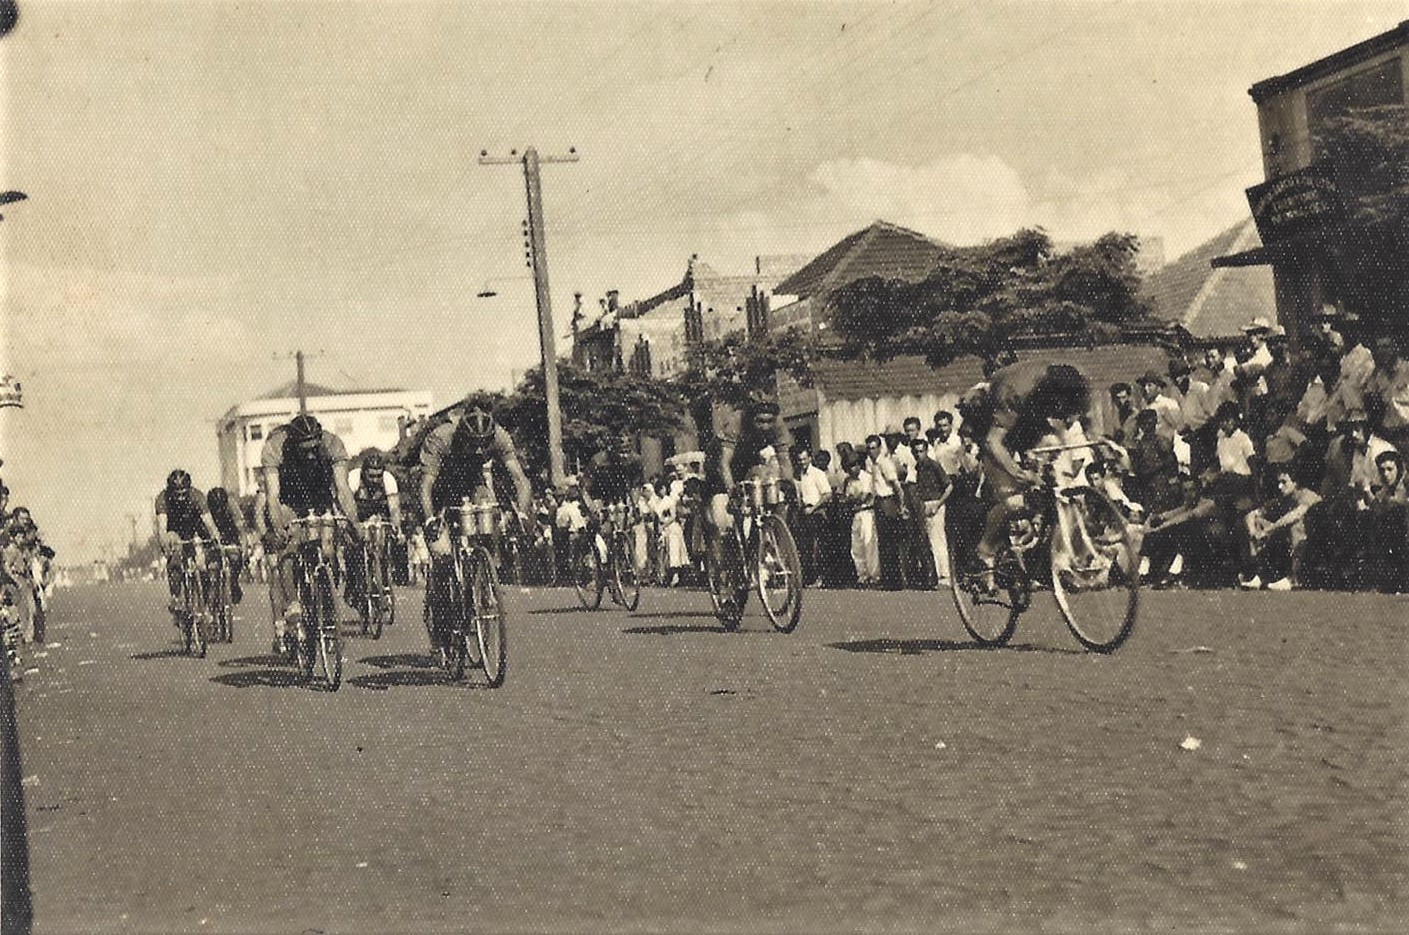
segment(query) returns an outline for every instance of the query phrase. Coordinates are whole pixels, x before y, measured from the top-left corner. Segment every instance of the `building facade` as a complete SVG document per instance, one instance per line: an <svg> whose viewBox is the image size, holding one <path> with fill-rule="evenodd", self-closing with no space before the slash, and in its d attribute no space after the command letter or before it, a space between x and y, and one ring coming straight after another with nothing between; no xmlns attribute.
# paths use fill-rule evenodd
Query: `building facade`
<svg viewBox="0 0 1409 935"><path fill-rule="evenodd" d="M431 411L431 392L397 389L339 391L312 385L304 385L308 412L316 417L324 427L342 440L351 457L372 446L390 451L401 438L407 424L427 417ZM240 496L253 496L257 487L257 474L265 441L272 432L300 413L296 386L290 383L254 400L235 405L218 421L217 436L222 486Z"/></svg>

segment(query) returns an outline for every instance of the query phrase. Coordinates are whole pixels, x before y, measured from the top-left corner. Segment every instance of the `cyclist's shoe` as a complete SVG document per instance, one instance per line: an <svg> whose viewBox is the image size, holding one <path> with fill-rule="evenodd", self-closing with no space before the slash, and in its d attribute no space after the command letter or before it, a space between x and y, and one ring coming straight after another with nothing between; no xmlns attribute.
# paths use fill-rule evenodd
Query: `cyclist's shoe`
<svg viewBox="0 0 1409 935"><path fill-rule="evenodd" d="M1250 578L1239 578L1239 587L1245 590L1256 590L1261 588L1263 584L1258 575L1254 575Z"/></svg>

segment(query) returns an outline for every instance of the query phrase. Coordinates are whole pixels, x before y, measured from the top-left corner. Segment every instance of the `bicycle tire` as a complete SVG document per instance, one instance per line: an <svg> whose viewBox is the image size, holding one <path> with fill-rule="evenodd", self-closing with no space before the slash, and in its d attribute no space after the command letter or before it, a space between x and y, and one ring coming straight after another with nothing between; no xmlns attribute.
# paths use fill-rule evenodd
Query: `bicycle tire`
<svg viewBox="0 0 1409 935"><path fill-rule="evenodd" d="M795 542L785 521L780 516L768 515L763 518L759 531L757 563L757 592L772 625L778 632L789 633L795 630L801 618L803 597L800 558ZM775 595L772 585L781 579L780 594Z"/></svg>
<svg viewBox="0 0 1409 935"><path fill-rule="evenodd" d="M737 631L741 625L749 588L743 569L743 557L738 554L739 545L731 533L722 533L721 550L729 549L736 559L730 567L730 581L724 581L724 570L716 566L707 548L705 554L707 584L714 604L716 617L727 632ZM726 590L732 593L725 594Z"/></svg>
<svg viewBox="0 0 1409 935"><path fill-rule="evenodd" d="M498 688L504 683L507 672L507 654L506 613L494 564L488 552L479 547L472 555L472 590L475 633L486 682L490 688Z"/></svg>
<svg viewBox="0 0 1409 935"><path fill-rule="evenodd" d="M611 567L615 588L614 599L629 611L634 611L639 607L641 591L641 586L625 535L617 534L614 538L611 560Z"/></svg>
<svg viewBox="0 0 1409 935"><path fill-rule="evenodd" d="M194 654L197 658L206 658L210 642L208 605L201 577L197 572L191 579L194 591L191 602L192 635Z"/></svg>
<svg viewBox="0 0 1409 935"><path fill-rule="evenodd" d="M1065 505L1074 521L1082 526L1076 537L1091 544L1090 568L1077 568L1081 557L1074 557L1070 569L1057 560L1052 560L1051 579L1054 599L1070 633L1088 650L1103 654L1111 653L1128 639L1137 620L1140 588L1139 560L1123 515L1103 494L1090 489Z"/></svg>
<svg viewBox="0 0 1409 935"><path fill-rule="evenodd" d="M306 580L300 587L303 610L302 624L303 634L301 639L297 627L293 628L292 638L295 645L295 656L298 672L303 683L311 684L317 663L317 640L318 622L314 599L313 590Z"/></svg>
<svg viewBox="0 0 1409 935"><path fill-rule="evenodd" d="M595 535L589 533L578 536L572 550L573 581L577 596L583 608L587 610L595 610L599 608L605 587L604 574L601 565L601 559L596 546Z"/></svg>
<svg viewBox="0 0 1409 935"><path fill-rule="evenodd" d="M375 641L381 638L384 625L383 594L386 578L386 567L381 554L365 553L365 571L363 584L365 616L364 635L369 635ZM372 571L376 568L375 581ZM386 548L383 541L382 549Z"/></svg>
<svg viewBox="0 0 1409 935"><path fill-rule="evenodd" d="M343 651L340 627L337 615L336 593L329 570L323 569L319 573L316 585L316 596L320 606L316 636L319 663L327 690L335 692L340 688L343 666Z"/></svg>
<svg viewBox="0 0 1409 935"><path fill-rule="evenodd" d="M1015 633L1020 617L1030 602L1030 584L1015 557L1005 550L995 561L993 588L989 590L986 579L989 572L975 557L960 555L951 547L951 567L950 588L952 597L964 628L977 643L985 647L997 647L1007 644Z"/></svg>

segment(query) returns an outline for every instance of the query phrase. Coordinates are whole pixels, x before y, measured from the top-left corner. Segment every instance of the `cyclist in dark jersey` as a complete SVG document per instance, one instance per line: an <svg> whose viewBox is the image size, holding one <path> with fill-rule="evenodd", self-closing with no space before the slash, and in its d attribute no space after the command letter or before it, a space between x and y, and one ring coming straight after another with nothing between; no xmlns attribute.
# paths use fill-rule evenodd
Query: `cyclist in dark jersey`
<svg viewBox="0 0 1409 935"><path fill-rule="evenodd" d="M356 505L348 485L348 467L345 447L337 436L324 430L316 418L304 413L273 431L266 440L261 459L267 505L273 524L270 540L276 551L270 586L277 645L281 643L286 623L295 624L302 618L302 608L298 600L289 530L294 517L332 512L351 518L356 517ZM348 535L360 541L360 531L353 522L347 528Z"/></svg>
<svg viewBox="0 0 1409 935"><path fill-rule="evenodd" d="M218 540L219 534L211 515L206 496L192 486L190 473L178 468L169 474L165 488L154 498L158 532L167 555L166 567L170 596L170 609L175 614L181 610L179 597L182 572L179 552L181 540L201 539L212 542Z"/></svg>
<svg viewBox="0 0 1409 935"><path fill-rule="evenodd" d="M643 475L641 459L631 451L629 439L624 435L614 438L607 449L597 452L590 460L584 472L583 482L584 500L595 515L599 516L604 505L629 502L632 494L641 484Z"/></svg>
<svg viewBox="0 0 1409 935"><path fill-rule="evenodd" d="M496 423L492 415L477 405L467 402L465 411L432 431L422 443L420 458L422 473L419 494L421 507L426 518L425 537L432 557L427 596L431 608L432 648L437 648L444 631L443 612L448 602L448 577L452 570L450 537L441 516L441 510L458 505L467 497L477 504L494 502L494 495L486 475L496 463L508 474L515 489L515 507L522 518L532 516L532 490L508 432Z"/></svg>
<svg viewBox="0 0 1409 935"><path fill-rule="evenodd" d="M372 448L362 454L360 467L349 471L349 484L356 506L356 520L364 524L375 517L390 521L390 535L394 538L400 536L401 516L399 488L395 477L386 471L386 455L380 449ZM361 605L365 575L363 555L360 551L354 555L349 555L346 562L347 578L346 600L356 608Z"/></svg>
<svg viewBox="0 0 1409 935"><path fill-rule="evenodd" d="M231 581L231 596L233 604L239 604L242 599L242 589L240 579L245 567L245 549L249 535L237 503L231 501L228 491L221 487L214 487L206 494L211 516L218 530L218 540L223 546L240 546L240 552L232 558Z"/></svg>

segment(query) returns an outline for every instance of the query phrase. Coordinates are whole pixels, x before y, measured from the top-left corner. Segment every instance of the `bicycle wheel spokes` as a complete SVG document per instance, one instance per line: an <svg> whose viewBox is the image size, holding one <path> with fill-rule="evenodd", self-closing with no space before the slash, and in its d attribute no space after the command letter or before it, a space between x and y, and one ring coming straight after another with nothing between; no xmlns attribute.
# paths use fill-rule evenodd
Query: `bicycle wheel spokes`
<svg viewBox="0 0 1409 935"><path fill-rule="evenodd" d="M328 691L337 691L340 686L343 662L341 636L336 611L336 605L332 583L327 570L321 570L316 584L315 605L317 609L314 632L317 643L317 654Z"/></svg>
<svg viewBox="0 0 1409 935"><path fill-rule="evenodd" d="M1057 605L1071 633L1084 647L1097 652L1110 653L1128 638L1137 618L1139 586L1139 559L1123 516L1104 495L1091 491L1058 505L1059 527L1054 533L1052 548L1052 586Z"/></svg>
<svg viewBox="0 0 1409 935"><path fill-rule="evenodd" d="M1002 556L991 572L974 559L960 555L951 550L951 593L963 625L974 640L984 646L1001 646L1011 639L1028 598L1026 577L1009 554Z"/></svg>
<svg viewBox="0 0 1409 935"><path fill-rule="evenodd" d="M758 592L766 613L775 629L781 632L792 632L800 620L802 605L800 558L789 529L781 517L771 515L764 518L760 531L757 577Z"/></svg>
<svg viewBox="0 0 1409 935"><path fill-rule="evenodd" d="M475 631L481 661L489 687L497 688L504 683L507 665L507 644L504 607L494 566L487 552L480 550L475 557L473 579Z"/></svg>
<svg viewBox="0 0 1409 935"><path fill-rule="evenodd" d="M625 536L616 536L612 560L612 569L615 585L615 598L629 611L635 611L639 605L641 588L631 552Z"/></svg>

